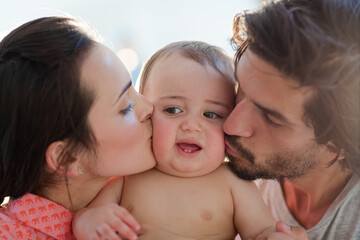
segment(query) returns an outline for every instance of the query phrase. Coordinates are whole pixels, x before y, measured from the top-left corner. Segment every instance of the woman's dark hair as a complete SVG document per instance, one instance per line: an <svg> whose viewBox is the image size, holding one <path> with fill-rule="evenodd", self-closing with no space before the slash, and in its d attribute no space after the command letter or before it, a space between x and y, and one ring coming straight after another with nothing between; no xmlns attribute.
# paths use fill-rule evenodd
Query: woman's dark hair
<svg viewBox="0 0 360 240"><path fill-rule="evenodd" d="M45 171L46 161L44 156L48 146L55 141L64 140L67 144L62 154L61 165L66 166L73 161L72 153L86 149L93 149L95 142L93 135L87 121L87 116L95 95L80 84L80 69L84 56L96 43L95 38L87 32L80 22L73 19L62 17L47 17L31 21L15 29L0 42L0 200L7 196L17 198L28 192L38 194L44 187L53 182L53 174Z"/></svg>
<svg viewBox="0 0 360 240"><path fill-rule="evenodd" d="M232 42L237 51L235 61L237 62L246 48L250 50L274 66L283 74L298 82L300 86L309 86L314 88L316 94L304 104L304 121L314 128L316 142L327 147L331 151L339 154L344 154L345 158L341 163L343 167L349 168L360 174L360 2L356 0L281 0L268 3L258 10L239 14L234 18ZM331 164L336 161L338 157Z"/></svg>

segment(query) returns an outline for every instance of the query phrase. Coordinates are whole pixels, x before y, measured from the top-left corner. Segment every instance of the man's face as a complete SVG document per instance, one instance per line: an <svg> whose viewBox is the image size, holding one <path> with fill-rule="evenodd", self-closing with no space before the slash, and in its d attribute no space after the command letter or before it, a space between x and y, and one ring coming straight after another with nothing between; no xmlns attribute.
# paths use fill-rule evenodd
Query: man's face
<svg viewBox="0 0 360 240"><path fill-rule="evenodd" d="M249 180L253 180L258 178L277 179L284 177L291 178L301 177L321 164L325 164L332 158L327 150L316 143L313 128L304 122L304 104L315 92L309 87L299 87L295 81L285 77L275 68L247 49L236 66L236 76L239 86L237 97L237 105L224 123L224 130L227 135L226 140L226 149L230 162L229 166L238 176Z"/></svg>

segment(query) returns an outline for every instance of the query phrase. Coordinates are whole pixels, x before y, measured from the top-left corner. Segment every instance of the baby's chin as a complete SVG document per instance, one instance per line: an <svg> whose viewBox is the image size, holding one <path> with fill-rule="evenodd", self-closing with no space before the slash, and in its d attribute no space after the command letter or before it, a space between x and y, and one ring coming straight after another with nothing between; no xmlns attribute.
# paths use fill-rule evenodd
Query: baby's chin
<svg viewBox="0 0 360 240"><path fill-rule="evenodd" d="M209 174L218 168L219 166L213 169L205 169L207 170L202 169L192 168L188 166L167 166L165 167L158 164L157 164L155 168L159 171L163 173L174 177L189 178L200 177Z"/></svg>

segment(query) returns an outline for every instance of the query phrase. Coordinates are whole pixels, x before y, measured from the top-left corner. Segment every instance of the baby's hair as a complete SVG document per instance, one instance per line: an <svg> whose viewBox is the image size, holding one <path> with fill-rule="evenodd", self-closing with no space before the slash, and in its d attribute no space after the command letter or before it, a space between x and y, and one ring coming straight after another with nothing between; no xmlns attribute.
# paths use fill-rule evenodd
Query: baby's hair
<svg viewBox="0 0 360 240"><path fill-rule="evenodd" d="M151 56L144 66L140 76L140 83L139 92L143 94L147 78L150 72L156 61L162 58L170 55L175 52L179 53L190 59L195 61L202 65L208 65L214 68L218 72L226 79L234 83L236 83L234 76L234 69L232 59L226 54L224 50L220 48L201 41L179 41L167 45L160 49Z"/></svg>

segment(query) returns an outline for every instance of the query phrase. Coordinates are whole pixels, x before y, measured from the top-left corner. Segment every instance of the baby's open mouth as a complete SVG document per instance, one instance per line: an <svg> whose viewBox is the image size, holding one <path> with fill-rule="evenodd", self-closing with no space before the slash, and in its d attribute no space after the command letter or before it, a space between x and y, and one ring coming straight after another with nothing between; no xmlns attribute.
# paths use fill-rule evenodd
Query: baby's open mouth
<svg viewBox="0 0 360 240"><path fill-rule="evenodd" d="M196 144L188 143L179 143L177 144L180 149L187 153L192 153L198 151L202 149L202 147Z"/></svg>

